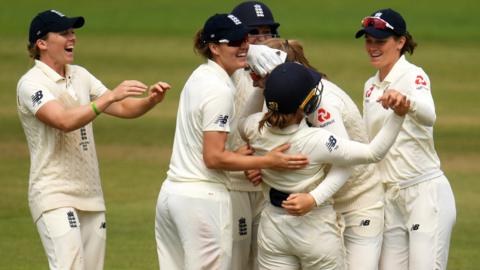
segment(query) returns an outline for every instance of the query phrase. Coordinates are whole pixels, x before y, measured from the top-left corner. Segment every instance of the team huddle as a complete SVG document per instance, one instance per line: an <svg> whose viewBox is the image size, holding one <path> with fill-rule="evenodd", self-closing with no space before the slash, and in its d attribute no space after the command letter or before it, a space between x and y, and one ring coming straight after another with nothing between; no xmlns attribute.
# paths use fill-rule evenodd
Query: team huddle
<svg viewBox="0 0 480 270"><path fill-rule="evenodd" d="M230 13L216 14L208 18L194 38L194 51L207 61L196 68L186 82L180 95L172 153L167 176L162 185L156 206L155 229L159 267L164 270L197 269L245 270L266 269L312 269L407 270L446 269L451 233L456 217L454 196L434 148L433 129L436 117L429 79L423 69L407 61L405 53L412 54L416 45L402 16L392 9L381 9L364 18L354 37L364 37L366 50L370 63L377 71L364 85L362 114L346 92L329 80L328 76L311 65L300 41L280 38L279 24L266 4L256 1L239 3ZM106 241L105 207L93 137L92 121L102 113L123 118L138 118L163 100L171 85L161 81L149 86L136 80L124 81L111 91L83 67L72 65L76 40L75 30L85 24L84 17L68 17L53 9L36 14L30 25L28 51L36 64L18 81L17 92L18 113L27 138L31 159L29 186L29 206L47 256L50 269L103 269Z"/></svg>

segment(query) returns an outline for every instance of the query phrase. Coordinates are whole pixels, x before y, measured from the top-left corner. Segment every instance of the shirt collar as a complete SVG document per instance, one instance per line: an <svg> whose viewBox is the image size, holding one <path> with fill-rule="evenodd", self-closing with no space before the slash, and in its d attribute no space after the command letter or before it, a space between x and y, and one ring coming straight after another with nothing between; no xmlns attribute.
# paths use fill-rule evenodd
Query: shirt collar
<svg viewBox="0 0 480 270"><path fill-rule="evenodd" d="M381 83L379 77L379 72L378 70L375 76L375 80L374 83L378 86L385 85L383 84L391 83L395 81L407 71L409 66L409 62L406 60L405 55L402 55L397 61L392 68L385 78Z"/></svg>
<svg viewBox="0 0 480 270"><path fill-rule="evenodd" d="M285 128L281 129L277 127L269 127L267 126L271 133L278 134L285 135L292 134L303 128L308 128L308 126L305 119L301 119L303 120L298 124L293 124Z"/></svg>
<svg viewBox="0 0 480 270"><path fill-rule="evenodd" d="M41 70L44 74L52 80L52 81L57 82L64 80L66 79L63 77L55 71L49 66L43 62L39 60L35 60L35 66ZM71 66L67 64L65 68L65 73L66 77L70 79L72 75L72 70Z"/></svg>

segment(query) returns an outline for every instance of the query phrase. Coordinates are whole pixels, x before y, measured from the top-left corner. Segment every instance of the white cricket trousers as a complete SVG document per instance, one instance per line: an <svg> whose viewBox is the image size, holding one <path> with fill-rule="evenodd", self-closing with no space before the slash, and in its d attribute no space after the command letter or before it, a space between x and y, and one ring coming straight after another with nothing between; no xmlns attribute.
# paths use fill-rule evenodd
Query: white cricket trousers
<svg viewBox="0 0 480 270"><path fill-rule="evenodd" d="M284 209L267 203L260 220L258 236L258 251L259 269L280 270L345 270L344 252L340 229L337 223L337 217L336 213L331 205L316 207L306 214L302 216L295 216L291 215Z"/></svg>
<svg viewBox="0 0 480 270"><path fill-rule="evenodd" d="M167 270L229 270L231 266L232 246L231 205L229 193L223 184L208 182L177 182L166 179L163 184L157 202L155 232L160 269Z"/></svg>
<svg viewBox="0 0 480 270"><path fill-rule="evenodd" d="M265 198L262 191L234 191L230 190L232 209L232 216L233 220L232 225L233 240L232 261L232 265L231 270L258 270L258 264L257 259L258 255L257 236L261 213L265 205Z"/></svg>
<svg viewBox="0 0 480 270"><path fill-rule="evenodd" d="M36 225L48 259L50 270L103 270L106 241L106 234L105 211L98 212L82 211L69 207L65 208L60 208L44 212L37 221Z"/></svg>
<svg viewBox="0 0 480 270"><path fill-rule="evenodd" d="M446 177L442 174L440 177L398 190L392 188L388 189L386 193L384 238L380 263L380 270L447 270L447 264L451 233L456 219L456 211L453 193Z"/></svg>
<svg viewBox="0 0 480 270"><path fill-rule="evenodd" d="M381 200L372 205L364 208L357 209L340 214L340 222L345 228L343 233L344 243L346 251L346 261L347 269L352 270L377 270L382 246L384 223L384 204Z"/></svg>

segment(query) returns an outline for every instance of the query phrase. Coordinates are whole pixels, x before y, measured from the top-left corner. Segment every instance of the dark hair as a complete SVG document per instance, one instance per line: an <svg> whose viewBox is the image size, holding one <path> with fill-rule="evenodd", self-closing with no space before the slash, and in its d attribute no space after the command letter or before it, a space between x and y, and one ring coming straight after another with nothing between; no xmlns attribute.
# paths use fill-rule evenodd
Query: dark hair
<svg viewBox="0 0 480 270"><path fill-rule="evenodd" d="M208 59L212 59L214 57L213 56L207 43L202 40L203 28L199 30L198 30L194 37L194 45L193 49L196 54L199 54L204 57Z"/></svg>
<svg viewBox="0 0 480 270"><path fill-rule="evenodd" d="M31 59L35 59L39 60L40 58L40 51L39 49L35 41L35 43L28 43L27 45L27 49L29 53L29 57L33 58ZM48 33L46 34L40 38L38 39L46 40L48 35Z"/></svg>
<svg viewBox="0 0 480 270"><path fill-rule="evenodd" d="M415 47L416 49L417 44L413 39L412 35L407 31L405 35L404 36L406 39L405 43L400 52L401 55L404 55L406 51L407 52L411 55L413 54ZM394 37L397 41L401 36L398 36L394 35Z"/></svg>
<svg viewBox="0 0 480 270"><path fill-rule="evenodd" d="M262 119L260 120L258 128L259 132L261 132L261 131L265 125L267 125L271 127L277 127L281 129L282 129L288 126L290 122L291 117L295 115L295 113L293 114L284 114L274 111L270 111L269 109L269 111L265 113Z"/></svg>
<svg viewBox="0 0 480 270"><path fill-rule="evenodd" d="M322 78L327 78L327 75L319 71L314 67L310 64L304 53L303 47L299 41L295 40L291 40L276 38L272 38L265 41L261 44L266 45L272 48L281 50L287 53L287 57L285 62L298 62L307 67L316 71L322 75Z"/></svg>

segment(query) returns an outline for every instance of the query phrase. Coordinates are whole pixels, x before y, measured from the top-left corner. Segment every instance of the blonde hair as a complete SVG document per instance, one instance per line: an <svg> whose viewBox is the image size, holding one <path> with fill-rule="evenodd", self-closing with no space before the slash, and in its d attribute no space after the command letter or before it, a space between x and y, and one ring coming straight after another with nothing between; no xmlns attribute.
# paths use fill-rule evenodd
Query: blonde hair
<svg viewBox="0 0 480 270"><path fill-rule="evenodd" d="M27 44L27 49L29 53L29 57L33 59L39 60L40 58L40 51L37 45L36 46L36 41L33 43L31 43ZM48 33L46 34L40 38L38 39L46 40L48 36Z"/></svg>
<svg viewBox="0 0 480 270"><path fill-rule="evenodd" d="M274 111L270 111L269 109L269 111L265 113L262 119L260 120L258 128L258 129L260 133L265 125L266 125L270 127L277 127L281 129L282 129L290 125L292 118L296 116L296 113L290 114L284 114Z"/></svg>

